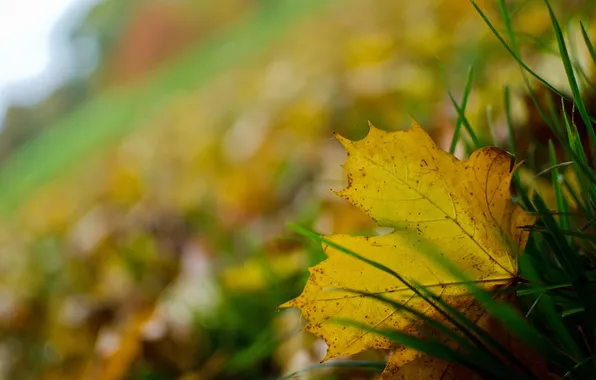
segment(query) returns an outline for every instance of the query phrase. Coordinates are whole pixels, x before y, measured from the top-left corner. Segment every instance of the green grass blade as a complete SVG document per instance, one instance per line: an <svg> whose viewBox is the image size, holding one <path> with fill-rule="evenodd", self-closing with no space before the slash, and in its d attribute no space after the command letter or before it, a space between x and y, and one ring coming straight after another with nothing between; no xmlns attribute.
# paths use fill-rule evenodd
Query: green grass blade
<svg viewBox="0 0 596 380"><path fill-rule="evenodd" d="M559 48L562 61L568 80L572 92L574 104L576 105L584 122L593 145L596 145L596 135L593 127L592 122L582 98L581 94L571 61L564 37L560 25L548 0L543 0L547 6Z"/></svg>
<svg viewBox="0 0 596 380"><path fill-rule="evenodd" d="M570 54L569 54L572 67L574 71L578 74L579 78L579 83L588 86L593 87L593 82L590 80L589 75L585 71L580 62L578 51L577 52L578 45L575 41L574 33L570 32L567 37L569 41L569 48ZM566 30L570 30L570 19L566 26Z"/></svg>
<svg viewBox="0 0 596 380"><path fill-rule="evenodd" d="M596 200L596 183L588 176L582 175L587 172L592 174L592 172L588 165L588 160L578 131L575 125L569 122L566 114L564 114L564 119L567 136L569 143L569 150L571 155L575 158L577 165L575 169L575 175L586 200L590 197L594 200ZM594 217L595 210L589 206L591 203L577 200L578 207L582 207L584 204L583 211L590 219ZM567 186L570 191L572 191L572 186Z"/></svg>
<svg viewBox="0 0 596 380"><path fill-rule="evenodd" d="M505 26L505 30L506 30L512 46L512 50L514 51L517 56L520 56L520 51L515 32L514 32L510 15L506 5L505 0L499 0L498 5L499 11L503 20Z"/></svg>
<svg viewBox="0 0 596 380"><path fill-rule="evenodd" d="M590 290L589 281L586 275L579 256L569 245L565 235L553 217L548 211L548 209L543 200L539 197L535 197L535 204L537 209L546 228L546 232L542 235L550 242L553 254L554 253L572 282L574 290L582 304L588 316L586 321L591 327L593 332L596 332L596 299Z"/></svg>
<svg viewBox="0 0 596 380"><path fill-rule="evenodd" d="M546 228L543 232L547 233L545 235L551 246L553 253L561 264L569 279L573 280L573 279L582 274L582 267L577 258L573 255L566 254L573 251L555 219L542 198L538 196L534 196L534 204L542 222Z"/></svg>
<svg viewBox="0 0 596 380"><path fill-rule="evenodd" d="M372 328L366 324L344 319L337 319L338 323L358 328L362 330L382 336L398 344L415 350L427 355L470 368L486 379L501 379L505 378L522 379L528 379L501 366L499 373L495 374L477 364L479 363L470 359L475 355L472 353L462 353L431 337L427 337L423 339L409 335L397 330ZM499 376L502 372L507 372L506 377Z"/></svg>
<svg viewBox="0 0 596 380"><path fill-rule="evenodd" d="M583 240L585 240L596 241L596 235L594 235L586 234L578 230L561 229L560 232L562 235L567 236L577 237ZM539 231L543 232L545 231L537 230L535 231Z"/></svg>
<svg viewBox="0 0 596 380"><path fill-rule="evenodd" d="M559 223L562 229L569 229L569 220L567 214L569 212L569 208L562 189L561 182L562 175L560 172L559 167L557 167L557 161L555 149L554 144L549 140L549 148L550 164L553 169L552 178L552 184L555 191L555 195L557 203L557 207L559 214Z"/></svg>
<svg viewBox="0 0 596 380"><path fill-rule="evenodd" d="M487 25L491 31L499 41L524 70L534 77L552 91L556 93L562 97L567 98L567 96L554 87L547 81L541 77L527 66L519 56L509 45L503 38L491 22L486 15L477 4L475 0L470 0L471 3L483 20Z"/></svg>
<svg viewBox="0 0 596 380"><path fill-rule="evenodd" d="M552 171L560 168L568 166L574 164L574 162L572 161L566 161L568 162L564 162L552 164L547 168L541 171L535 175L535 177L539 177ZM552 142L549 142L549 146L552 145ZM554 145L553 147L553 155L554 153Z"/></svg>
<svg viewBox="0 0 596 380"><path fill-rule="evenodd" d="M579 134L579 133L574 123L570 123L566 113L563 111L563 118L567 139L569 150L578 157L578 161L587 164L587 157L583 148Z"/></svg>
<svg viewBox="0 0 596 380"><path fill-rule="evenodd" d="M568 316L584 312L586 310L582 307L580 307L576 308L568 309L562 312L561 315L563 317L568 317Z"/></svg>
<svg viewBox="0 0 596 380"><path fill-rule="evenodd" d="M580 22L581 29L583 38L590 55L594 64L596 65L596 50L595 50L590 38L582 22Z"/></svg>
<svg viewBox="0 0 596 380"><path fill-rule="evenodd" d="M540 301L537 306L541 312L542 317L546 320L551 329L555 332L555 336L561 343L561 347L565 347L564 351L570 353L576 361L582 360L584 356L580 348L572 337L554 303L553 298L549 295L548 291L557 290L561 288L571 287L571 283L553 285L549 286L538 286L542 281L534 261L542 258L537 256L527 253L519 259L525 261L524 270L524 275L530 282L526 285L533 291L543 290L540 294ZM531 293L526 293L517 291L518 296Z"/></svg>
<svg viewBox="0 0 596 380"><path fill-rule="evenodd" d="M472 140L474 150L479 149L483 146L481 143L470 124L466 116L462 107L458 104L453 95L449 90L448 93L449 97L458 115L458 120L461 120L468 134Z"/></svg>
<svg viewBox="0 0 596 380"><path fill-rule="evenodd" d="M593 355L592 357L586 358L583 362L579 363L571 369L566 373L565 373L563 378L568 379L566 378L573 379L577 377L572 376L573 372L574 372L580 369L591 361L594 363L594 361L595 357ZM594 376L593 375L590 377L594 379ZM594 371L592 368L592 374L594 373Z"/></svg>
<svg viewBox="0 0 596 380"><path fill-rule="evenodd" d="M295 379L299 375L311 373L323 370L342 369L361 370L381 373L384 369L387 363L380 361L349 360L344 361L335 361L315 364L298 371L292 373L279 378L277 380L288 380Z"/></svg>
<svg viewBox="0 0 596 380"><path fill-rule="evenodd" d="M463 95L461 104L462 114L465 114L466 109L469 96L470 95L473 78L473 66L469 66ZM459 140L460 136L461 127L463 123L463 120L459 115L455 126L454 133L450 146L449 153L454 154L457 144Z"/></svg>
<svg viewBox="0 0 596 380"><path fill-rule="evenodd" d="M521 284L527 286L531 286L528 288L520 289L515 292L519 296L538 294L550 291L550 290L554 290L571 287L572 285L571 283L567 283L557 284L545 286L536 285L530 282L530 285L526 284ZM525 275L525 277L529 279L529 277ZM532 281L537 281L539 280L534 280L530 279ZM539 273L536 270L535 273ZM525 257L525 255L521 257ZM535 277L538 278L538 276Z"/></svg>
<svg viewBox="0 0 596 380"><path fill-rule="evenodd" d="M536 50L545 54L551 55L559 57L558 47L553 48L550 44L550 40L544 41L528 34L517 32L517 36L522 40L528 41L531 45L531 46L536 48ZM574 55L574 59L572 60L572 64L575 71L580 74L582 80L585 84L589 86L593 86L594 84L585 72L578 60Z"/></svg>
<svg viewBox="0 0 596 380"><path fill-rule="evenodd" d="M563 177L563 184L567 193L574 201L577 207L581 213L585 214L592 219L595 216L591 212L590 208L586 206L583 199L581 199L574 188L570 183L567 177Z"/></svg>
<svg viewBox="0 0 596 380"><path fill-rule="evenodd" d="M554 107L549 107L550 114L544 110L531 83L528 79L526 67L521 58L517 60L525 84L531 99L534 105L542 118L559 139L560 134L557 133L560 129L558 118ZM505 29L512 45L512 50L515 57L521 57L520 49L517 40L517 36L513 29L510 15L506 5L505 0L499 0L499 10L502 18L505 25ZM504 40L497 35L501 42L505 44ZM488 21L486 17L484 21ZM492 28L493 32L496 31Z"/></svg>
<svg viewBox="0 0 596 380"><path fill-rule="evenodd" d="M508 149L515 157L519 157L517 151L515 140L515 134L511 114L510 90L508 86L504 86L504 105L507 125L508 131Z"/></svg>
<svg viewBox="0 0 596 380"><path fill-rule="evenodd" d="M510 18L503 0L500 0L499 7L510 38L512 41L513 48L507 43L491 22L486 15L474 0L470 0L471 3L493 34L515 60L522 69L522 71L528 73L553 92L563 98L569 100L573 100L553 86L547 81L532 70L523 61L516 41L515 34L512 28ZM545 117L534 97L532 97L539 111L545 120L550 126L549 118ZM533 92L527 79L524 74L524 80L531 93ZM591 120L595 121L596 119L590 116Z"/></svg>

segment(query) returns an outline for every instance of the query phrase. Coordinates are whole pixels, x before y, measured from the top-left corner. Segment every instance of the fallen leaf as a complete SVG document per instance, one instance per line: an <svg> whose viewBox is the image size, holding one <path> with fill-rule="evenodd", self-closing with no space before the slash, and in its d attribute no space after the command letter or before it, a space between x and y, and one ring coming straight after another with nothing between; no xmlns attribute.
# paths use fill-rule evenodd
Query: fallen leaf
<svg viewBox="0 0 596 380"><path fill-rule="evenodd" d="M348 178L348 187L336 193L369 215L379 226L393 228L394 232L374 237L335 235L326 238L368 259L375 261L432 290L451 304L466 309L469 289L439 263L424 253L424 246L430 242L440 248L442 254L486 290L511 283L517 276L517 255L522 252L528 238L528 232L518 227L533 224L534 218L511 201L510 184L515 165L513 157L501 149L489 147L474 152L468 161L461 161L439 148L415 120L409 131L385 132L372 126L367 137L359 141L351 141L338 136L339 141L346 147L348 158L344 165ZM415 331L416 322L408 315L373 298L354 294L345 289L377 294L433 316L429 305L392 276L324 244L327 259L310 270L311 275L301 295L280 307L299 307L308 323L305 329L324 339L329 347L325 359L354 354L370 348L395 349L385 371L393 371L420 357L420 353L401 347L397 349L389 340L353 327L339 324L331 318L351 319L379 329L397 329L408 332Z"/></svg>

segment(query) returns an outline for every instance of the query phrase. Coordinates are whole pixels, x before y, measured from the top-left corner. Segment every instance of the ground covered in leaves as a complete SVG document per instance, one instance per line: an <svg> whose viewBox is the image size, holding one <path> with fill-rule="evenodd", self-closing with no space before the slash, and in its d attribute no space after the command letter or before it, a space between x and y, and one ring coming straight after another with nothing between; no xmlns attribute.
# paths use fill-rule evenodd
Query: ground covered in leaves
<svg viewBox="0 0 596 380"><path fill-rule="evenodd" d="M329 235L337 233L372 236L368 238L335 235L355 250L362 244L385 246L374 242L395 238L382 227L398 228L394 221L412 224L431 240L455 226L451 209L431 210L425 221L386 207L384 197L367 204L358 195L377 192L389 197L403 178L381 186L382 173L392 173L391 159L379 164L378 171L358 171L364 165L368 141L378 135L409 128L412 114L429 134L416 127L409 134L423 134L421 143L411 142L407 151L429 172L442 165L454 165L448 178L427 176L419 187L439 204L450 202L490 213L493 206L474 202L468 193L483 190L458 176L463 169L483 167L484 155L506 155L504 151L483 150L465 165L437 152L437 146L449 150L457 116L446 90L461 100L468 67L474 65L473 89L465 113L480 139L507 145L502 85L509 84L520 151L528 154L515 160L540 160L534 135L543 134L524 95L524 83L518 67L468 2L421 0L406 4L390 0L352 1L276 6L267 2L229 1L229 13L210 7L193 12L189 1L168 7L155 0L142 5L131 2L130 16L117 28L118 42L107 48L88 100L57 119L56 124L36 134L37 145L19 147L2 163L0 196L5 217L0 222L0 370L4 378L191 379L266 378L292 373L328 357L358 353L354 360L385 360L385 353L361 352L365 348L390 346L372 341L350 350L327 351L322 341L303 331L304 321L296 309L276 311L277 306L299 295L308 278L307 267L319 264L330 252L291 233L286 226L290 221ZM523 58L552 83L565 83L546 8L538 1L512 1L515 30L521 35ZM501 235L519 242L526 240L504 227L499 236L457 205L454 211L466 216L463 236L480 236L481 246L500 247L498 265L483 258L479 277L507 279L516 269L507 258L513 254ZM576 0L558 10L563 20L591 20L594 6ZM509 199L508 182L488 182L508 215L517 213ZM234 24L244 36L252 33L259 50L243 52L231 39ZM166 50L151 33L156 24L177 42ZM332 133L338 133L351 156L344 166L352 181L340 198L331 193L349 184L342 168L347 155ZM588 53L577 47L577 63L592 77ZM478 2L489 17L498 21L498 11L492 2ZM100 4L91 22L109 14L115 3ZM313 375L349 377L340 367ZM438 192L435 181L453 181L446 193ZM355 378L372 375L363 368L349 372ZM570 42L582 38L576 29L569 28ZM414 168L405 175L405 181L417 181ZM509 156L498 169L510 172ZM441 229L431 220L444 218ZM266 29L262 20L269 20L274 27ZM211 45L227 46L228 54Z"/></svg>

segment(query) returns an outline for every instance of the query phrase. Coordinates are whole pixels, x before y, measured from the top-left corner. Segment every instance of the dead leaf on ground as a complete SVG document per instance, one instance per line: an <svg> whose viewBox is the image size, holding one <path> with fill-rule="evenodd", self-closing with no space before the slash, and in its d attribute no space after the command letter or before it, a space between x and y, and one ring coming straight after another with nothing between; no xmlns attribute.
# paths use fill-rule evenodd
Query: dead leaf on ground
<svg viewBox="0 0 596 380"><path fill-rule="evenodd" d="M335 235L326 238L331 241L389 268L437 293L446 301L465 309L470 305L460 300L468 293L467 287L435 260L424 254L424 246L429 242L441 248L441 253L485 289L509 284L518 276L517 257L527 243L528 233L518 227L533 224L534 218L511 201L510 184L515 165L513 157L501 149L489 147L474 152L468 161L461 161L439 148L415 120L408 131L385 132L372 126L366 139L356 142L337 137L347 150L348 158L344 166L348 176L348 187L337 193L369 215L379 226L394 228L392 233L374 237ZM325 360L340 356L356 354L370 348L392 349L396 346L385 338L334 322L330 318L340 318L358 321L378 329L397 329L408 332L415 331L417 322L405 313L375 299L354 294L344 289L350 289L377 294L434 317L432 307L392 276L324 244L327 260L310 269L311 275L301 295L280 307L299 307L308 322L306 329L325 340L329 347ZM399 349L392 354L385 372L391 372L419 358L421 353L408 349Z"/></svg>

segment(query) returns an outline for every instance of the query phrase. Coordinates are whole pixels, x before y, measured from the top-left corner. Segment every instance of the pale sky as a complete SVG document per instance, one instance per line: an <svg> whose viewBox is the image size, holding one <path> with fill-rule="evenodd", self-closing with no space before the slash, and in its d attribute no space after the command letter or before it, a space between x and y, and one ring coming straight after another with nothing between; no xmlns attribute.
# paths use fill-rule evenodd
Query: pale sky
<svg viewBox="0 0 596 380"><path fill-rule="evenodd" d="M65 52L65 30L54 30L59 20L68 30L70 20L68 15L80 16L81 12L93 5L98 0L0 0L0 122L10 100L15 100L21 103L30 104L40 100L63 82L72 73L72 63Z"/></svg>

